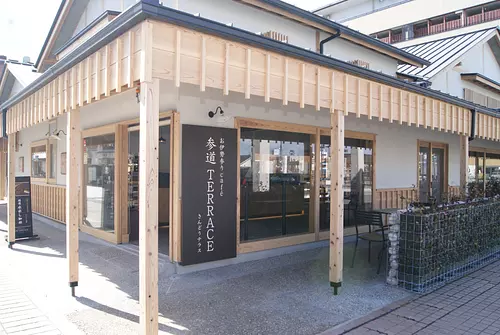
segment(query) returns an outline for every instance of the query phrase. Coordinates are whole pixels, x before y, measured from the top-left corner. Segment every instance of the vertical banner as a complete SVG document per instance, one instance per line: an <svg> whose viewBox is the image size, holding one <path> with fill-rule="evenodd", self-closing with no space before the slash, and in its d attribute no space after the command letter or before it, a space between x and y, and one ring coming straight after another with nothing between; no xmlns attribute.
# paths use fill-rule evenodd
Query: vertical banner
<svg viewBox="0 0 500 335"><path fill-rule="evenodd" d="M236 173L237 157L237 133L235 129L189 125L183 125L182 130L182 240L181 265L188 265L236 257L236 227L238 223L236 217L237 195Z"/></svg>
<svg viewBox="0 0 500 335"><path fill-rule="evenodd" d="M16 213L15 232L15 238L18 239L32 238L33 236L32 214L31 195L31 190L30 177L15 177L15 209Z"/></svg>

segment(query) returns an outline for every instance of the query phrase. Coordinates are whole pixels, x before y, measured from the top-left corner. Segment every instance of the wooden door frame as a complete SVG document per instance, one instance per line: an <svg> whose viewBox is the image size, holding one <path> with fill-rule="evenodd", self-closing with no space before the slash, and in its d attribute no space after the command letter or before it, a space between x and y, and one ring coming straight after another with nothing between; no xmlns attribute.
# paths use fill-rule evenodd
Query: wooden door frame
<svg viewBox="0 0 500 335"><path fill-rule="evenodd" d="M420 194L420 177L419 170L420 148L425 147L429 149L430 160L427 169L428 177L431 178L432 174L432 150L435 148L444 149L444 177L443 175L444 182L442 183L441 190L442 194L448 194L449 186L449 144L445 143L422 140L418 139L417 142L417 189ZM428 185L428 192L430 198L432 195L432 181L430 178ZM423 200L419 199L420 203Z"/></svg>

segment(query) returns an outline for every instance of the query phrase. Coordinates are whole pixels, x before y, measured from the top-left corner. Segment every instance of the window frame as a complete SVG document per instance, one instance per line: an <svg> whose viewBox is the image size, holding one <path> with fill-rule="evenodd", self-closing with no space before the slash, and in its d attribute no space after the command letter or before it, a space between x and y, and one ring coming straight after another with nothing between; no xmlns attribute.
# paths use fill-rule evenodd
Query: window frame
<svg viewBox="0 0 500 335"><path fill-rule="evenodd" d="M482 156L476 158L483 158L483 165L482 163L483 175L482 183L483 188L483 192L486 192L486 164L487 154L494 154L498 155L500 154L500 150L481 147L469 147L468 158L468 160L471 156L470 155L471 152L476 152L482 154ZM479 180L475 178L475 182L479 183ZM477 178L477 176L474 177Z"/></svg>
<svg viewBox="0 0 500 335"><path fill-rule="evenodd" d="M57 184L57 140L47 138L47 139L36 141L30 142L30 177L33 182L49 184ZM40 147L45 146L46 160L46 173L45 178L33 177L33 148ZM50 178L52 170L52 159L50 149L52 143L56 152L56 164L54 165L55 169L54 174L54 178Z"/></svg>
<svg viewBox="0 0 500 335"><path fill-rule="evenodd" d="M234 127L237 131L237 211L235 220L237 227L237 246L238 254L240 254L305 243L329 239L329 231L319 231L319 187L320 167L318 149L319 151L320 136L323 135L331 136L331 128L296 124L240 117L234 117ZM310 135L315 137L315 141L310 142L314 145L314 149L311 153L315 160L315 168L311 172L311 202L310 206L316 206L315 210L310 210L310 225L314 225L314 232L305 233L299 234L253 241L240 241L240 189L241 185L240 170L240 150L241 128L250 128L301 133ZM345 137L373 141L373 147L372 149L373 159L372 204L375 200L376 182L376 134L346 130ZM344 234L349 235L353 233L347 227Z"/></svg>

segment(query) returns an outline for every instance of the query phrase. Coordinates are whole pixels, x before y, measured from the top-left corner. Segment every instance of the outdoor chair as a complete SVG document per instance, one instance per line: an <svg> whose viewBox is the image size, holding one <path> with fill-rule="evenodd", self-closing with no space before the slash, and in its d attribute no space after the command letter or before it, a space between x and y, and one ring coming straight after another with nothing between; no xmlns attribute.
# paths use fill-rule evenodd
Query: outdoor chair
<svg viewBox="0 0 500 335"><path fill-rule="evenodd" d="M363 240L368 241L369 245L368 262L370 262L371 254L371 243L381 243L382 247L378 255L379 262L378 267L377 274L379 274L382 261L383 252L387 247L387 242L384 224L382 218L382 213L378 212L357 210L355 214L356 242L354 252L353 251L352 267L354 267L354 263L358 244L359 240ZM368 226L368 232L362 233L359 232L359 226Z"/></svg>

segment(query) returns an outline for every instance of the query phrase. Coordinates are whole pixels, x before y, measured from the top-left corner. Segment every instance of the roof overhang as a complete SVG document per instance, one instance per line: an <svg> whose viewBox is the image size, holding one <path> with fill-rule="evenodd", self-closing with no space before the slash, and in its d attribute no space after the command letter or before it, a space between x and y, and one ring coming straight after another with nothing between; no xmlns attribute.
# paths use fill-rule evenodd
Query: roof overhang
<svg viewBox="0 0 500 335"><path fill-rule="evenodd" d="M500 83L479 73L462 73L461 75L461 79L467 81L471 82L491 91L495 93L500 94Z"/></svg>
<svg viewBox="0 0 500 335"><path fill-rule="evenodd" d="M403 63L419 66L429 65L430 63L426 60L393 46L366 35L342 25L290 4L279 0L234 0L262 9L287 18L303 24L331 34L341 33L340 38L344 39L367 48L395 59Z"/></svg>
<svg viewBox="0 0 500 335"><path fill-rule="evenodd" d="M142 0L125 11L117 17L110 23L60 61L55 64L22 91L2 104L0 108L5 109L11 108L47 85L58 77L83 61L88 57L106 46L144 20L149 19L166 22L170 24L223 38L229 41L234 41L296 59L319 66L341 71L347 74L379 83L383 85L417 94L446 103L471 110L475 110L498 118L499 113L495 110L475 104L453 96L437 91L420 87L416 85L385 74L360 67L308 50L296 46L281 42L250 32L183 12L159 5L156 0Z"/></svg>

